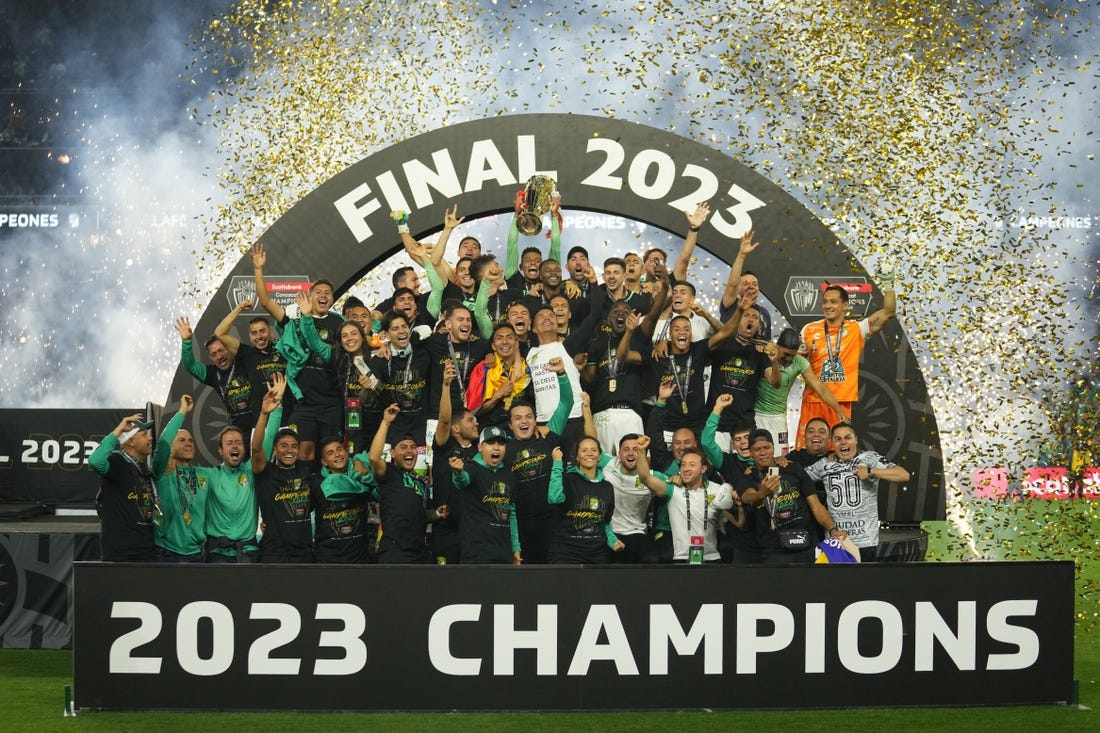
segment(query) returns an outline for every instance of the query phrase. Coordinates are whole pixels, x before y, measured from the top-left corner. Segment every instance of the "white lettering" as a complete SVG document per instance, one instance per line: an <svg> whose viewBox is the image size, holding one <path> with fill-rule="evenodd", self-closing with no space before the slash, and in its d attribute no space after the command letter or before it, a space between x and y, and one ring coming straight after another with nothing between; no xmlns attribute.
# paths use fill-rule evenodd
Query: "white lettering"
<svg viewBox="0 0 1100 733"><path fill-rule="evenodd" d="M360 205L371 192L371 188L364 182L335 201L334 205L343 220L355 237L358 243L363 243L371 236L372 231L366 223L366 219L381 206L375 198L371 198Z"/></svg>
<svg viewBox="0 0 1100 733"><path fill-rule="evenodd" d="M455 657L450 652L450 630L452 625L459 622L475 622L480 619L481 604L453 604L437 609L429 622L428 636L429 658L434 668L441 673L456 676L475 676L480 674L481 658L464 659Z"/></svg>
<svg viewBox="0 0 1100 733"><path fill-rule="evenodd" d="M314 674L319 676L356 674L365 666L367 658L367 648L361 637L366 631L366 621L364 611L358 605L342 603L318 603L315 615L315 620L335 620L344 622L342 628L337 630L326 630L321 632L318 643L319 648L337 648L345 650L344 657L335 659L324 658L315 660Z"/></svg>
<svg viewBox="0 0 1100 733"><path fill-rule="evenodd" d="M465 187L466 192L481 190L485 181L494 180L501 185L515 185L517 181L501 154L492 140L476 140L471 147L471 156L466 178Z"/></svg>
<svg viewBox="0 0 1100 733"><path fill-rule="evenodd" d="M934 641L938 642L959 670L968 671L976 669L976 603L972 601L961 601L957 604L958 612L957 632L953 632L932 602L916 602L914 645L914 671L934 671Z"/></svg>
<svg viewBox="0 0 1100 733"><path fill-rule="evenodd" d="M804 664L806 673L816 674L825 673L825 615L826 603L806 603L805 654Z"/></svg>
<svg viewBox="0 0 1100 733"><path fill-rule="evenodd" d="M382 195L385 200L389 211L408 211L411 209L400 188L392 171L386 171L375 178L378 184Z"/></svg>
<svg viewBox="0 0 1100 733"><path fill-rule="evenodd" d="M557 634L558 628L557 606L539 604L537 608L536 629L528 631L515 630L514 605L494 605L493 650L493 674L507 676L514 675L514 656L517 649L536 649L536 666L538 675L557 675Z"/></svg>
<svg viewBox="0 0 1100 733"><path fill-rule="evenodd" d="M176 625L177 659L183 671L196 676L215 676L226 672L232 663L234 654L234 623L232 614L226 606L220 603L211 601L196 601L187 604L179 612ZM212 627L212 640L210 656L206 658L200 656L198 642L198 624L201 619L209 619Z"/></svg>
<svg viewBox="0 0 1100 733"><path fill-rule="evenodd" d="M532 176L540 173L549 177L556 181L559 177L556 170L539 171L536 162L536 140L534 135L519 135L517 139L517 156L518 180L526 182Z"/></svg>
<svg viewBox="0 0 1100 733"><path fill-rule="evenodd" d="M590 608L567 674L571 676L586 675L592 661L600 660L613 661L619 675L638 675L639 671L615 605L595 605ZM599 644L601 630L607 635L607 644Z"/></svg>
<svg viewBox="0 0 1100 733"><path fill-rule="evenodd" d="M440 193L444 199L455 198L463 192L449 152L446 148L432 153L434 169L417 160L411 160L402 164L416 208L430 207L434 200L430 192L429 187Z"/></svg>
<svg viewBox="0 0 1100 733"><path fill-rule="evenodd" d="M838 621L838 652L841 662L847 670L861 674L873 674L885 672L896 666L901 657L904 631L900 612L891 604L880 601L860 601L847 606L842 612ZM869 617L880 621L882 642L879 654L872 656L863 656L859 648L859 627L861 622Z"/></svg>
<svg viewBox="0 0 1100 733"><path fill-rule="evenodd" d="M786 607L778 604L763 603L761 604L738 604L736 627L736 674L755 674L757 670L757 654L781 651L793 642L795 625L792 612ZM773 633L766 635L757 635L760 620L770 620L774 626Z"/></svg>
<svg viewBox="0 0 1100 733"><path fill-rule="evenodd" d="M1010 670L1023 669L1033 665L1038 658L1040 646L1038 637L1032 629L1010 624L1007 620L1013 616L1035 616L1037 599L1001 601L990 608L986 621L986 630L990 637L996 641L1016 646L1017 652L989 654L986 664L986 670Z"/></svg>
<svg viewBox="0 0 1100 733"><path fill-rule="evenodd" d="M722 654L723 636L723 604L702 604L689 630L685 633L672 605L650 605L650 648L649 673L655 675L668 675L668 647L670 643L678 655L694 655L704 644L704 674L723 674Z"/></svg>

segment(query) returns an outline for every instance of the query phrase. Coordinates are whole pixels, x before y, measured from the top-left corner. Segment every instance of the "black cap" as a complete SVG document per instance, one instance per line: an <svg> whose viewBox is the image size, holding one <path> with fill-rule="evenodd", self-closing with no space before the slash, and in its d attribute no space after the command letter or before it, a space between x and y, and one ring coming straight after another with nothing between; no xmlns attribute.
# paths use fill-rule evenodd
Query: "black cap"
<svg viewBox="0 0 1100 733"><path fill-rule="evenodd" d="M507 434L497 426L491 426L482 430L480 437L480 442L484 443L495 442L507 443Z"/></svg>
<svg viewBox="0 0 1100 733"><path fill-rule="evenodd" d="M589 253L584 247L580 246L573 246L568 252L567 256L567 260L572 257L576 253L581 253L587 258L589 257Z"/></svg>
<svg viewBox="0 0 1100 733"><path fill-rule="evenodd" d="M749 437L749 445L750 449L757 441L765 441L770 444L774 444L772 434L767 429L759 428L751 433Z"/></svg>

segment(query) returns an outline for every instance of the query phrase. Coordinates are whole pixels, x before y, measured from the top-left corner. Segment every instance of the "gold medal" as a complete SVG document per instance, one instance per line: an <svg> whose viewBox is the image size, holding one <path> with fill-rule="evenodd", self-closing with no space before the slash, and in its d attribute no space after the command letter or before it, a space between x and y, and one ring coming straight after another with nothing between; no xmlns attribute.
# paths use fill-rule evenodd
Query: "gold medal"
<svg viewBox="0 0 1100 733"><path fill-rule="evenodd" d="M688 407L686 403L687 402L682 402L682 413L685 415L689 414L688 413Z"/></svg>
<svg viewBox="0 0 1100 733"><path fill-rule="evenodd" d="M608 391L614 393L617 388L617 378L610 378L608 385Z"/></svg>

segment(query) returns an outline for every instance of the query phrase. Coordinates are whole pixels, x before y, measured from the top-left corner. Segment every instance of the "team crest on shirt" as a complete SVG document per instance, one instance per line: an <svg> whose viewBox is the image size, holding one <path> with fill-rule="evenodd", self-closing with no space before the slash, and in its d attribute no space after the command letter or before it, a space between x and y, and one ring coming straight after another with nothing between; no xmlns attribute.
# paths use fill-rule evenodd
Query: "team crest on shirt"
<svg viewBox="0 0 1100 733"><path fill-rule="evenodd" d="M600 501L598 497L589 497L589 508L594 511L599 510L600 506Z"/></svg>
<svg viewBox="0 0 1100 733"><path fill-rule="evenodd" d="M247 478L243 473L238 476L237 481L239 486L243 487L247 485Z"/></svg>

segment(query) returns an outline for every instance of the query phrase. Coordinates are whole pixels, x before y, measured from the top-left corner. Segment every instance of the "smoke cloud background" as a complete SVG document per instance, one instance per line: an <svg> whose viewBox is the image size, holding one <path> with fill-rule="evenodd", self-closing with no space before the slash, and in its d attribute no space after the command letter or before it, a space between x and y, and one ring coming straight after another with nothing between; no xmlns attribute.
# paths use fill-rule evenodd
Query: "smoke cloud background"
<svg viewBox="0 0 1100 733"><path fill-rule="evenodd" d="M15 0L0 2L11 44L37 33L54 33L57 58L36 60L59 90L75 89L65 127L77 140L73 169L86 217L96 218L95 231L6 231L0 239L0 407L111 407L163 401L178 361L178 340L170 324L178 314L197 320L211 291L236 260L235 253L210 253L205 227L228 195L218 179L227 162L226 142L243 139L214 89L218 80L191 42L232 6L225 2L59 2L46 28L18 26ZM517 7L483 1L469 4L480 12L444 40L455 48L465 40L488 38L493 51L475 63L457 54L453 67L398 68L398 82L458 96L466 115L425 103L419 122L430 127L480 116L482 111L604 113L698 136L717 105L743 105L725 138L713 140L719 150L737 137L760 136L765 117L739 96L717 97L710 82L728 30L711 27L707 12L697 13L682 43L695 49L697 68L685 69L681 49L665 48L662 22L630 25L614 16L601 18L580 3L519 3ZM1085 299L1095 284L1100 210L1096 205L1096 52L1090 43L1100 10L1066 2L1069 13L1045 49L1034 48L1035 37L1021 35L1013 52L1025 59L1041 50L1064 60L1065 79L1040 78L1013 91L1010 114L1023 127L1036 119L1048 127L1036 159L1005 161L1006 178L1027 166L1052 186L1048 209L1035 211L1021 186L1019 204L990 207L973 236L978 257L986 239L1014 243L1025 260L1034 248L1034 268L1055 275L1066 295L1058 319L1065 331L1050 341L1067 350L1095 334L1097 306ZM801 193L808 182L789 177L782 140L772 140L772 156L755 147L744 161L776 181L830 223L872 271L884 257L882 249L860 245L876 233L844 220ZM951 292L939 300L903 287L900 319L908 334L954 316L954 303L967 286L919 268L936 269L936 263L911 263L898 251L907 283L923 279ZM1037 337L1011 317L989 317L986 340L966 341L966 351L919 336L913 340L923 366L934 376L944 361L1003 359L984 350L991 343ZM606 218L579 232L597 262L611 253L655 245L677 251L679 241L631 222ZM1004 406L979 417L979 436L993 436L1017 410L1034 410L1048 384L1029 394L988 382L992 403ZM1030 214L1090 218L1089 227L1050 230L1025 218ZM487 219L464 228L488 243L503 241L504 221ZM697 280L724 282L727 270L700 251ZM936 406L941 427L948 433L975 417L953 415L948 401ZM241 223L241 248L272 222L260 216ZM351 291L366 296L385 289L389 274L378 272ZM607 37L596 70L573 61L593 57L593 38ZM341 147L344 166L372 152L369 145ZM308 170L283 193L315 187L317 170ZM623 51L650 55L646 67L623 67ZM378 137L400 138L403 121L391 119ZM783 5L768 5L760 16L785 23ZM384 37L387 27L363 28L366 41ZM411 23L430 6L407 8L405 20ZM552 19L538 24L523 22L541 11ZM219 73L250 74L245 53L242 66ZM727 11L729 3L702 3L693 6ZM1019 450L988 439L997 452ZM905 242L905 232L888 232L891 241ZM788 20L795 31L805 18Z"/></svg>

